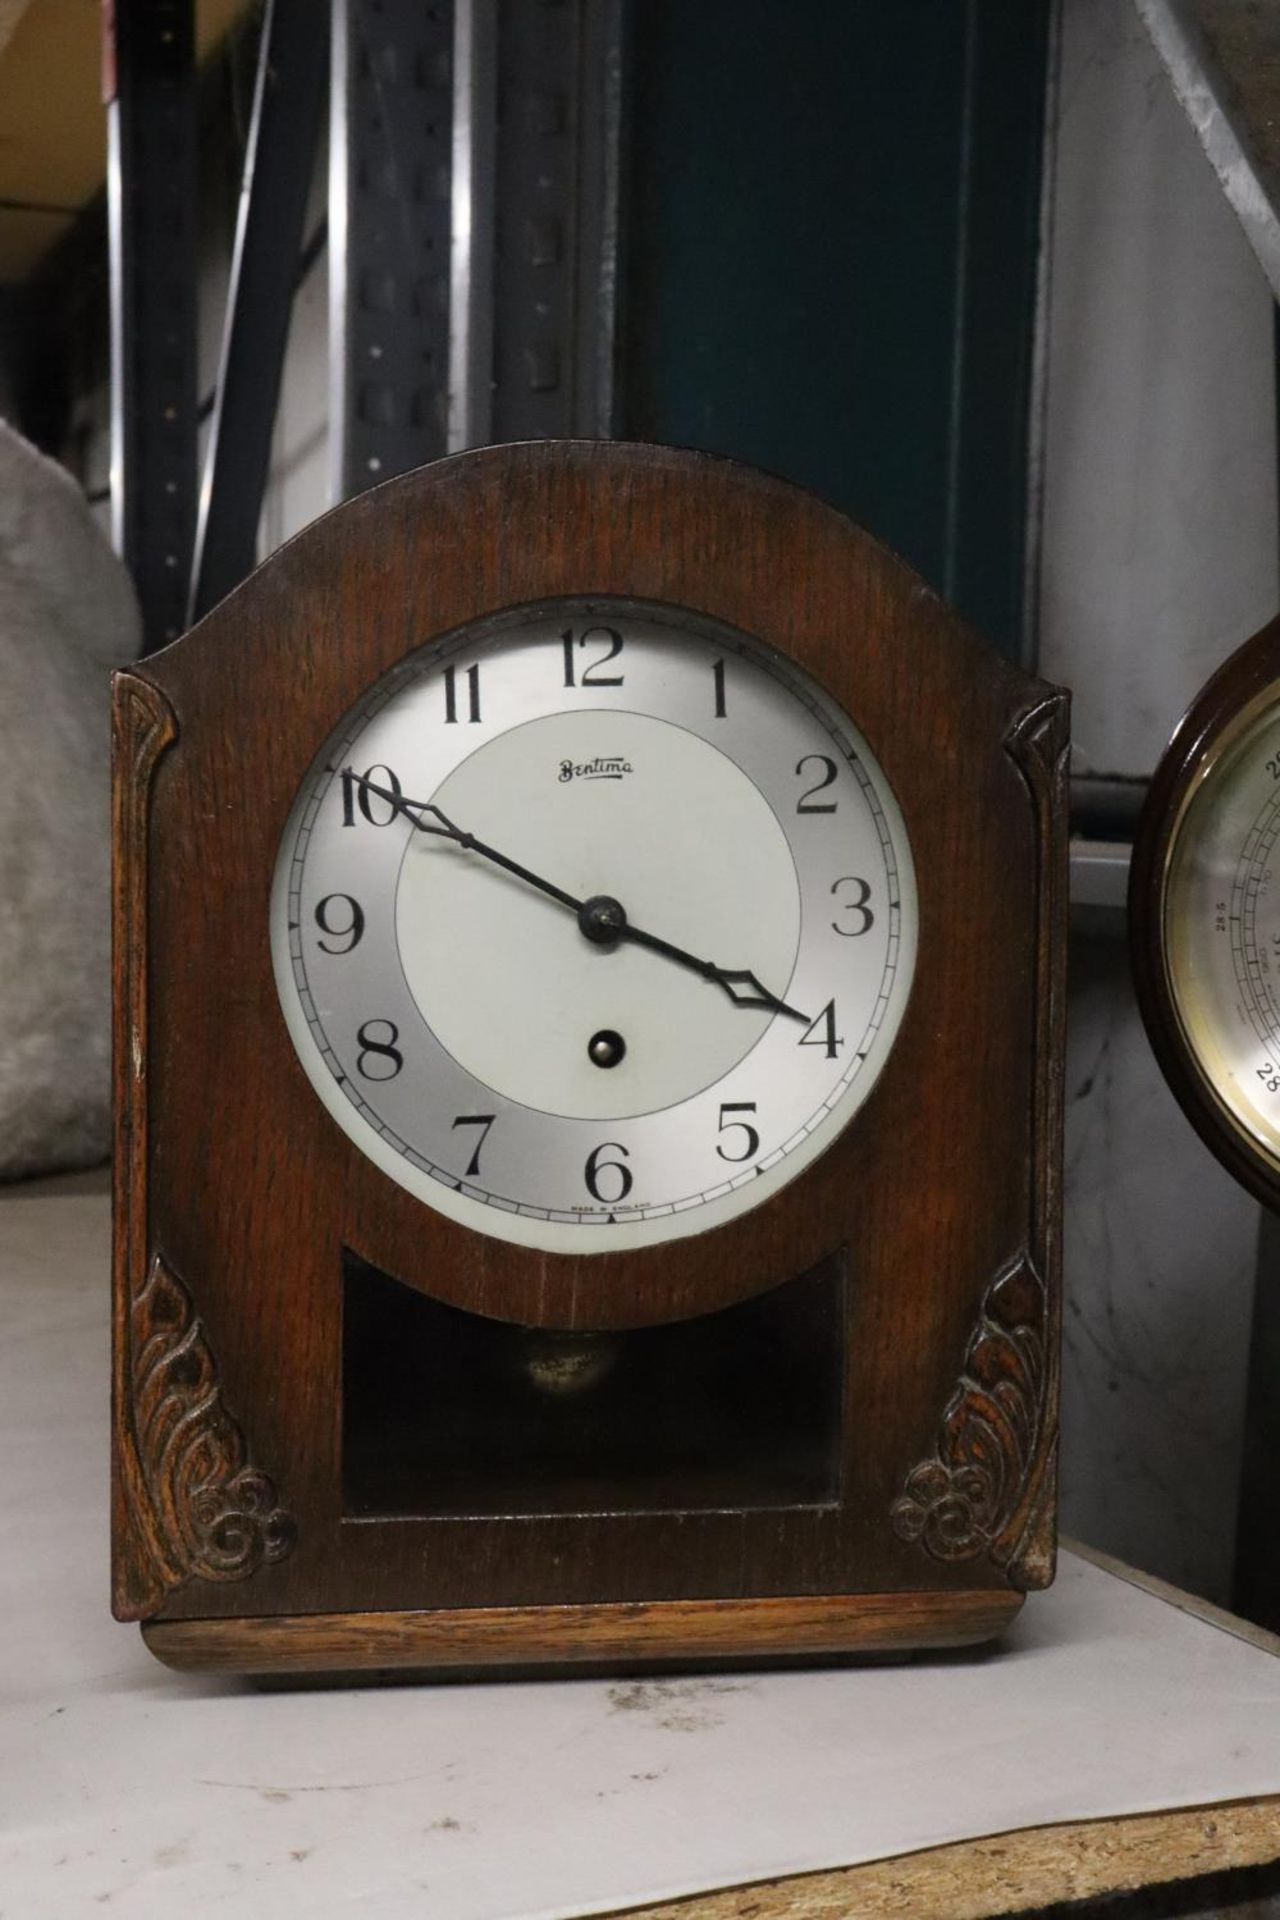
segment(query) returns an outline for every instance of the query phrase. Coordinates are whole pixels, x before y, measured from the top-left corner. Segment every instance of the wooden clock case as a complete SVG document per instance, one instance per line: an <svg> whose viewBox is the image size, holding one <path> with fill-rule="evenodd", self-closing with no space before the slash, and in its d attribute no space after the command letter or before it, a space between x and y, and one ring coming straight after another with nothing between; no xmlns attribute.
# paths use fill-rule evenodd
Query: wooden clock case
<svg viewBox="0 0 1280 1920"><path fill-rule="evenodd" d="M348 503L295 538L191 632L115 680L114 885L116 1093L113 1482L113 1606L169 1664L251 1671L635 1666L942 1646L993 1637L1053 1571L1059 1329L1067 696L1010 665L977 639L905 566L835 511L782 481L707 455L623 444L545 442L473 452L402 477ZM291 803L319 747L371 682L412 649L495 610L571 594L613 595L687 608L756 635L807 668L852 715L898 797L915 859L920 915L917 969L900 1035L868 1102L830 1149L782 1191L739 1220L677 1243L623 1255L545 1256L467 1231L415 1200L362 1156L321 1107L291 1047L274 984L267 932L272 872ZM491 1458L509 1409L493 1343L608 1329L649 1394L604 1378L584 1458L570 1415L542 1415ZM722 1397L739 1419L690 1431L691 1470L676 1423ZM433 1389L406 1396L403 1352L418 1337ZM429 1371L434 1329L464 1357Z"/></svg>

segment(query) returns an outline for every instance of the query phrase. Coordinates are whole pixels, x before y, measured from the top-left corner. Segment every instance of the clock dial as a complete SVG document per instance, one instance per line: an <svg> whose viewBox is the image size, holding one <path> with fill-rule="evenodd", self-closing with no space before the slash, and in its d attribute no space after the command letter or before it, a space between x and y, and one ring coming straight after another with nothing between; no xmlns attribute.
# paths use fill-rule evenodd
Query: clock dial
<svg viewBox="0 0 1280 1920"><path fill-rule="evenodd" d="M918 928L914 873L902 818L886 779L848 716L796 667L751 637L678 609L610 600L570 599L506 612L406 657L343 721L306 776L281 843L272 897L272 949L281 1003L297 1053L320 1099L359 1148L411 1193L468 1227L544 1251L589 1253L638 1247L710 1229L761 1203L826 1149L864 1101L890 1052L910 990Z"/></svg>

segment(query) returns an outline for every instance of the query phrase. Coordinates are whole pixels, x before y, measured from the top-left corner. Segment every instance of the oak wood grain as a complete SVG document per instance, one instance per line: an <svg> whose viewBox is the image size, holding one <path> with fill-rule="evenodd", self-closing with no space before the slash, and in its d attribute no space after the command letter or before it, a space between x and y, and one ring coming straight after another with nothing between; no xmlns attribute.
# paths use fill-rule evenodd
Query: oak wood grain
<svg viewBox="0 0 1280 1920"><path fill-rule="evenodd" d="M565 1667L597 1669L768 1656L895 1652L978 1643L1003 1631L1022 1606L1022 1596L1006 1590L534 1608L505 1608L156 1622L143 1625L145 1642L158 1657L178 1669L227 1668L244 1672L328 1672L369 1667L431 1671L549 1663Z"/></svg>
<svg viewBox="0 0 1280 1920"><path fill-rule="evenodd" d="M112 1477L112 1600L120 1618L136 1618L156 1608L166 1590L181 1578L164 1544L140 1451L133 1391L134 1358L132 1328L135 1303L145 1286L148 1266L148 1127L149 945L144 934L149 908L149 820L152 780L158 762L175 740L178 726L171 708L155 685L129 671L114 675L112 733L112 896L114 1120L113 1144Z"/></svg>

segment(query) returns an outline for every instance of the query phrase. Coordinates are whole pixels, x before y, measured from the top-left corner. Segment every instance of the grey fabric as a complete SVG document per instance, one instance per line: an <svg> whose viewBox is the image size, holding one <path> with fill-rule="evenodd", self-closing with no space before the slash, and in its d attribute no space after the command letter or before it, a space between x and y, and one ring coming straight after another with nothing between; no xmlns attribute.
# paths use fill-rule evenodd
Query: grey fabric
<svg viewBox="0 0 1280 1920"><path fill-rule="evenodd" d="M109 669L137 655L140 623L131 584L71 477L0 421L0 1179L92 1164L106 1156L109 1140Z"/></svg>

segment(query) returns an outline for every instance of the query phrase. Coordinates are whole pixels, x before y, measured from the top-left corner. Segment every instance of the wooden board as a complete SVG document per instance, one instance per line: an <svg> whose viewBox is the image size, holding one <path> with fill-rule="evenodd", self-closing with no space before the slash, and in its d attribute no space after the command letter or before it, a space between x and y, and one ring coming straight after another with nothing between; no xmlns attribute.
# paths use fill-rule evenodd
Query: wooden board
<svg viewBox="0 0 1280 1920"><path fill-rule="evenodd" d="M983 1920L1272 1864L1280 1861L1280 1799L1271 1798L1136 1816L1027 1829L837 1871L797 1876L626 1911L637 1920L851 1920Z"/></svg>
<svg viewBox="0 0 1280 1920"><path fill-rule="evenodd" d="M638 1666L653 1660L686 1664L773 1657L879 1653L970 1644L997 1636L1020 1609L1023 1598L1014 1592L976 1592L739 1601L728 1600L641 1605L346 1614L258 1619L185 1620L144 1625L144 1638L155 1655L175 1668L268 1673L326 1672L371 1665L386 1671L420 1668L450 1670L552 1663L576 1672Z"/></svg>

